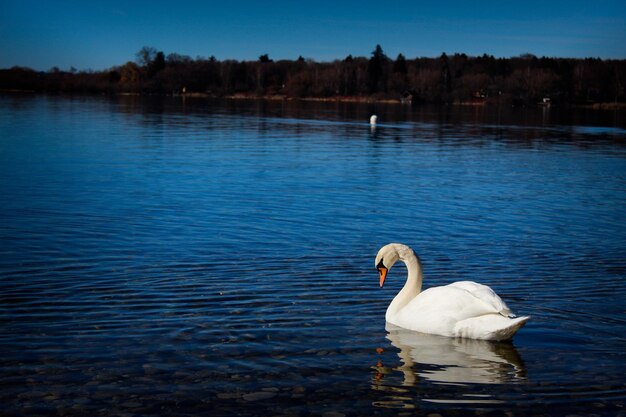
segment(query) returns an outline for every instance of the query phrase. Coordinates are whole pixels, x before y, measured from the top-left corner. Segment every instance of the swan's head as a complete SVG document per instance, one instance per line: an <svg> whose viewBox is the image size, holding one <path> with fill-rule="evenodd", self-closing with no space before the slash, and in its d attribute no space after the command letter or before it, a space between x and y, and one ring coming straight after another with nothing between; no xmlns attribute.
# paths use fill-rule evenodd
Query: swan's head
<svg viewBox="0 0 626 417"><path fill-rule="evenodd" d="M397 243L391 243L382 247L379 251L376 257L375 264L380 276L380 286L382 287L386 278L389 269L400 259L406 259L405 255L408 250L411 254L415 254L412 249L405 245Z"/></svg>

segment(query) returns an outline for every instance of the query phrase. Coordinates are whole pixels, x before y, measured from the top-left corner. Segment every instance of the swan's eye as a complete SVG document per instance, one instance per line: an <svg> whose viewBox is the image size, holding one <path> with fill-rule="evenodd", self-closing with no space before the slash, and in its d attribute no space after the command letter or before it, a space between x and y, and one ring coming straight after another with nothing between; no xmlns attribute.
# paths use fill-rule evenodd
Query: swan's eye
<svg viewBox="0 0 626 417"><path fill-rule="evenodd" d="M384 266L384 262L381 258L381 260L377 265L376 267L379 271L380 269L381 268L386 268L385 264Z"/></svg>

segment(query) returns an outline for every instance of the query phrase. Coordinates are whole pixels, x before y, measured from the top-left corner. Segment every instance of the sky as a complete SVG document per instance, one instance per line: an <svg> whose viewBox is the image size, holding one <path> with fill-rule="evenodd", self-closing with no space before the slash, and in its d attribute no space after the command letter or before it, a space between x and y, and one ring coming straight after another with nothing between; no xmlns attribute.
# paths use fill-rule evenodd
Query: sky
<svg viewBox="0 0 626 417"><path fill-rule="evenodd" d="M103 70L135 60L135 53L146 45L166 53L177 53L195 58L214 56L218 59L254 60L266 53L272 59L296 59L301 56L319 61L342 59L348 55L369 57L378 43L391 59L401 53L407 58L439 56L443 53L464 53L471 56L487 54L502 58L531 53L538 56L583 58L590 57L626 59L626 0L569 0L481 1L477 0L399 1L325 1L268 0L258 1L232 0L213 1L74 0L0 0L0 68L23 66L39 70L48 70L55 66L63 70Z"/></svg>

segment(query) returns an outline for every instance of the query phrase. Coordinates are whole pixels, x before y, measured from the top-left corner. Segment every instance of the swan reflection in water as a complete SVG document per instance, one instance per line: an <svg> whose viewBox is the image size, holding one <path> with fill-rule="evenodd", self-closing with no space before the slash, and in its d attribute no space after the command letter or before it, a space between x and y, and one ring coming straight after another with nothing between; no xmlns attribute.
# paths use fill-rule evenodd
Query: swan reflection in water
<svg viewBox="0 0 626 417"><path fill-rule="evenodd" d="M404 408L413 408L414 396L408 387L419 387L419 397L424 401L448 403L499 403L477 384L518 384L526 381L526 371L520 355L511 342L494 342L482 340L454 338L425 334L404 329L387 323L387 337L393 346L399 349L398 355L402 364L394 368L386 367L380 359L373 368L375 372L372 389L388 392L391 396L374 404L381 407ZM400 384L393 385L393 381L385 382L386 377L392 380L397 371L401 371L403 379Z"/></svg>

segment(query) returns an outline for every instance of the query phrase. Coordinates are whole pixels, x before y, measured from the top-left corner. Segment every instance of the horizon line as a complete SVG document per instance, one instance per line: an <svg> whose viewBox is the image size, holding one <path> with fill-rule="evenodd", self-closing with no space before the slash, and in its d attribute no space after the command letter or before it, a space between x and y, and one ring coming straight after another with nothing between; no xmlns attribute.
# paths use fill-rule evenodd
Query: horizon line
<svg viewBox="0 0 626 417"><path fill-rule="evenodd" d="M486 52L482 54L469 54L462 52L443 52L436 56L417 56L409 58L404 53L400 52L398 56L402 54L407 61L419 59L438 59L444 56L451 57L464 55L468 58L478 58L486 56L496 59L513 59L517 58L524 59L530 59L581 60L621 61L626 59L626 57L622 58L593 56L577 57L573 56L559 56L537 55L531 52L526 52L514 55L506 56L497 56ZM166 58L171 55L175 55L197 61L214 59L219 62L229 61L242 62L258 62L261 56L267 55L271 63L272 62L296 61L302 58L307 62L323 64L332 63L339 61L343 61L349 57L353 59L371 59L367 56L347 54L344 58L336 58L328 60L322 59L317 59L300 55L296 58L273 58L267 53L261 53L256 59L218 58L213 55L206 56L198 55L195 57L188 55L175 52L171 52L167 54L157 48L153 48L158 52L163 52ZM0 70L9 70L17 68L26 69L38 72L51 72L55 71L68 72L102 72L115 69L125 65L130 62L137 63L136 59L132 59L121 63L98 69L90 68L77 68L72 65L66 70L56 65L54 65L47 69L40 69L18 64L0 68ZM397 57L393 58L385 54L391 61L395 61Z"/></svg>

